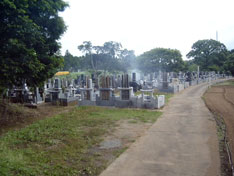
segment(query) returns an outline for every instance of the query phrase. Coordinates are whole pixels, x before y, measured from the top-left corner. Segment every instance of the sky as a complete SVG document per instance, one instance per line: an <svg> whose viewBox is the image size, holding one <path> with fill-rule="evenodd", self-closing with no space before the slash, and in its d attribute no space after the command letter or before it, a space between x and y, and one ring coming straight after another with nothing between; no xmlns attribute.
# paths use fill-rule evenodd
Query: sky
<svg viewBox="0 0 234 176"><path fill-rule="evenodd" d="M234 0L65 0L70 5L64 12L60 13L64 20L68 28L64 35L62 36L60 41L62 45L62 55L67 50L75 56L79 56L83 54L76 48L84 41L91 41L94 46L103 44L108 41L113 41L120 42L125 49L134 50L137 56L156 47L178 49L182 54L184 61L186 58L186 54L190 51L192 46L196 41L206 39L216 39L216 32L218 35L218 41L224 44L229 50L234 48L234 9Z"/></svg>

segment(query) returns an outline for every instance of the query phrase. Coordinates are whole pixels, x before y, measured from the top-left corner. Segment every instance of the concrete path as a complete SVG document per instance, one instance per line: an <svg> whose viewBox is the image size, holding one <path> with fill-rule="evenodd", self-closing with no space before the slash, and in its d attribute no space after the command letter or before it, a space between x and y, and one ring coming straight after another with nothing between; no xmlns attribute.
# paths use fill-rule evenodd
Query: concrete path
<svg viewBox="0 0 234 176"><path fill-rule="evenodd" d="M213 176L220 175L220 164L218 144L215 121L213 120L212 115L206 107L201 97L206 90L207 84L203 84L191 87L175 95L170 101L167 107L164 108L164 112L161 118L158 119L156 123L125 152L110 165L100 176Z"/></svg>

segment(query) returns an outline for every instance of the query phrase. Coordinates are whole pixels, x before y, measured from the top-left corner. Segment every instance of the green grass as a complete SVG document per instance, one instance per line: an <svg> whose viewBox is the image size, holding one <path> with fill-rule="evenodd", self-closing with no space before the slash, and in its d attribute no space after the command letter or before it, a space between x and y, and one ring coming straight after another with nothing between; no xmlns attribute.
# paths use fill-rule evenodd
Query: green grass
<svg viewBox="0 0 234 176"><path fill-rule="evenodd" d="M102 160L100 155L90 153L91 148L98 145L102 140L103 135L115 126L116 122L123 119L127 119L142 122L155 122L157 118L161 115L161 112L147 110L125 109L106 108L98 107L78 107L69 112L39 121L29 126L18 131L11 131L0 137L0 176L20 175L24 176L31 175L98 175L106 166L106 161ZM119 150L115 155L117 156L125 150Z"/></svg>
<svg viewBox="0 0 234 176"><path fill-rule="evenodd" d="M215 86L234 86L234 80L230 80L222 82L221 82L214 85Z"/></svg>
<svg viewBox="0 0 234 176"><path fill-rule="evenodd" d="M163 93L161 94L165 95L165 103L168 103L170 98L173 97L174 94L170 93Z"/></svg>
<svg viewBox="0 0 234 176"><path fill-rule="evenodd" d="M124 147L119 149L115 151L114 150L114 155L115 157L119 157L125 150L126 152L127 147ZM134 142L134 141L133 140L133 142Z"/></svg>

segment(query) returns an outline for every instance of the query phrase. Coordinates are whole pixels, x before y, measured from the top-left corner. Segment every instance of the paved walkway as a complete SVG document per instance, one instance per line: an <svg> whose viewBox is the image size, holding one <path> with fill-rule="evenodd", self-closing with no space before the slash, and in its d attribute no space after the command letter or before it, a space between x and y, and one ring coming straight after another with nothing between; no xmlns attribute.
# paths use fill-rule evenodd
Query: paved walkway
<svg viewBox="0 0 234 176"><path fill-rule="evenodd" d="M159 118L155 124L125 152L110 165L100 176L213 176L220 175L220 164L218 144L215 122L212 117L212 115L206 107L201 97L206 89L207 84L196 85L183 91L172 98L171 99L168 106L164 108L164 112L161 118Z"/></svg>

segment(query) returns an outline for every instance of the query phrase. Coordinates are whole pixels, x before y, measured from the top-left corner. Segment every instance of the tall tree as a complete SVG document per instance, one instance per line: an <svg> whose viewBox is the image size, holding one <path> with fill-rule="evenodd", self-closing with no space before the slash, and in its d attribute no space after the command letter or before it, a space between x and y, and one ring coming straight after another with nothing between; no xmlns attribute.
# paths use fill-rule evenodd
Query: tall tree
<svg viewBox="0 0 234 176"><path fill-rule="evenodd" d="M135 58L134 51L128 51L127 49L123 49L121 43L116 42L112 41L106 42L101 46L92 46L92 44L90 41L86 41L82 43L84 44L78 46L78 49L84 53L86 58L86 60L90 60L90 62L94 71L97 72L97 70L103 70L104 72L109 71L109 72L118 71L126 71L127 68L129 68L129 63L132 58Z"/></svg>
<svg viewBox="0 0 234 176"><path fill-rule="evenodd" d="M59 53L60 45L57 41L66 29L63 19L57 13L64 11L68 4L61 0L44 0L40 1L36 0L24 0L20 1L10 0L4 0L0 2L0 69L0 73L1 77L0 82L0 87L10 87L14 85L20 86L25 80L29 86L37 86L39 85L48 78L53 76L62 62L62 58Z"/></svg>
<svg viewBox="0 0 234 176"><path fill-rule="evenodd" d="M78 71L76 70L81 69L81 66L83 58L81 57L74 56L67 50L64 57L64 65L63 69L69 71Z"/></svg>
<svg viewBox="0 0 234 176"><path fill-rule="evenodd" d="M184 69L184 63L182 59L182 56L179 50L174 49L156 48L154 49L153 49L144 53L137 58L138 62L138 68L144 72L148 73L153 72L159 71L159 70L163 71L172 72L176 72L180 71Z"/></svg>
<svg viewBox="0 0 234 176"><path fill-rule="evenodd" d="M227 59L227 51L226 46L218 41L210 39L211 40L199 40L192 45L192 49L187 55L188 58L193 58L195 64L199 65L202 71L203 70L218 71L222 71L223 69L224 64Z"/></svg>
<svg viewBox="0 0 234 176"><path fill-rule="evenodd" d="M97 69L94 64L93 55L92 50L93 52L93 47L91 42L89 41L84 41L83 44L80 45L79 44L78 49L83 52L86 56L87 57L89 58L92 66L92 68L95 72L96 74L97 70Z"/></svg>
<svg viewBox="0 0 234 176"><path fill-rule="evenodd" d="M110 42L105 42L103 46L103 49L104 53L109 55L110 57L115 58L119 58L120 56L121 51L122 47L121 43L116 42L112 41L108 41Z"/></svg>
<svg viewBox="0 0 234 176"><path fill-rule="evenodd" d="M95 48L100 48L102 49L98 51L103 51L99 54L100 62L101 60L100 69L105 71L103 72L106 73L106 71L110 71L111 72L115 70L119 70L121 69L120 66L119 58L122 47L121 43L116 42L112 41L111 41L103 43L103 46L98 46Z"/></svg>
<svg viewBox="0 0 234 176"><path fill-rule="evenodd" d="M183 62L185 62L185 70L188 71L192 72L197 71L198 67L198 65L193 62L195 61L191 60L187 60Z"/></svg>
<svg viewBox="0 0 234 176"><path fill-rule="evenodd" d="M225 71L228 73L232 73L230 74L234 75L234 49L230 51L229 51L228 55L227 60L224 65Z"/></svg>
<svg viewBox="0 0 234 176"><path fill-rule="evenodd" d="M120 57L121 61L120 60L122 67L123 71L127 72L129 70L133 70L137 68L136 58L135 54L133 50L129 50L125 49L121 51Z"/></svg>

